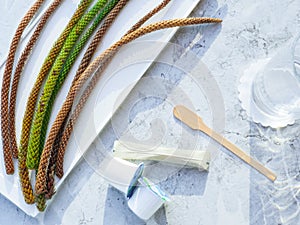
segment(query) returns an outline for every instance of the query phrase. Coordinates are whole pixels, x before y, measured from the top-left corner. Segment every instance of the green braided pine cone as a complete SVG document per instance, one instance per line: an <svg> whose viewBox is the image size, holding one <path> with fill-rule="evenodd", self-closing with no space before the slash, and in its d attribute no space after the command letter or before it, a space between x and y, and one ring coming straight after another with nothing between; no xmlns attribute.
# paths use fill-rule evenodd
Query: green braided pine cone
<svg viewBox="0 0 300 225"><path fill-rule="evenodd" d="M57 55L61 49L65 41L72 29L76 24L92 1L93 0L81 0L80 4L68 23L66 27L53 46L50 51L44 62L40 71L36 82L31 92L26 106L26 110L22 126L22 132L19 150L18 158L19 164L18 163L19 170L19 174L22 190L26 203L33 204L35 200L29 176L29 172L26 165L26 159L28 143L29 133L35 106L37 100L40 87L45 77L48 73L52 66L54 62ZM40 195L40 203L42 197Z"/></svg>
<svg viewBox="0 0 300 225"><path fill-rule="evenodd" d="M76 11L73 15L66 27L60 36L51 49L43 64L33 88L28 99L26 107L25 113L22 124L22 128L20 145L19 154L27 156L28 142L30 134L30 130L32 123L34 112L35 107L42 84L47 75L52 67L55 60L60 51L64 44L66 39L83 14L86 9L90 4L93 0L82 0L79 5ZM25 159L26 161L26 156Z"/></svg>
<svg viewBox="0 0 300 225"><path fill-rule="evenodd" d="M58 133L62 133L64 126L60 123L57 125L53 124L51 130L49 134L41 156L40 161L38 172L36 179L35 187L36 193L44 193L47 197L51 198L54 193L54 183L52 182L56 166L57 156L57 151L54 149L58 149L60 137L52 134L56 129L60 127ZM92 57L98 46L101 42L102 38L119 13L127 3L130 0L119 0L116 5L116 1L112 1L108 3L102 11L102 15L106 14L106 12L110 11L108 15L105 17L105 21L101 25L97 32L93 37L93 38L80 63L80 65L72 82L73 85L78 77L85 69L88 65ZM77 45L75 48L75 53L80 51L82 45ZM60 82L61 82L62 74L60 74L59 80L57 85L61 85ZM111 6L115 5L113 8L111 11ZM54 97L50 99L54 102ZM65 65L64 69L68 67ZM83 43L81 40L79 43ZM49 103L50 106L53 103ZM69 60L68 58L66 65Z"/></svg>
<svg viewBox="0 0 300 225"><path fill-rule="evenodd" d="M26 164L29 169L37 169L39 164L40 155L43 147L42 138L41 139L42 134L46 132L44 129L43 122L44 115L46 111L48 101L51 97L52 92L55 87L59 74L69 54L77 40L86 27L91 21L99 12L104 6L107 0L98 0L91 10L83 16L72 30L65 42L64 45L55 61L54 65L51 70L47 79L35 113L33 123L31 129L28 145L28 150Z"/></svg>
<svg viewBox="0 0 300 225"><path fill-rule="evenodd" d="M61 87L68 74L77 58L83 48L100 23L114 7L119 1L120 0L111 0L104 8L100 13L95 20L92 25L83 36L73 49L71 53L69 55L60 73L56 84L48 103L45 105L47 105L47 109L45 110L43 124L42 123L43 129L41 130L45 131L47 130L48 125L51 114L51 110L57 94ZM41 136L41 143L44 143L46 135L46 132L44 132Z"/></svg>

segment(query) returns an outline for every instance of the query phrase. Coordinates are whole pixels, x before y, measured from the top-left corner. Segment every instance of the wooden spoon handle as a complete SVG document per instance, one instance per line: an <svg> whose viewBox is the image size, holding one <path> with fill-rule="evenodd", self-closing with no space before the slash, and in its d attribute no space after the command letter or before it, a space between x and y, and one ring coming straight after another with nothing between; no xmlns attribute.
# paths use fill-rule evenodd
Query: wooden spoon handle
<svg viewBox="0 0 300 225"><path fill-rule="evenodd" d="M199 130L203 132L220 144L226 148L231 152L262 174L272 181L275 181L277 177L274 173L257 161L248 155L240 149L225 138L207 126L206 125L198 115L190 110L184 106L180 105L179 105L175 107L174 108L173 113L175 117L184 123L191 128L195 130Z"/></svg>

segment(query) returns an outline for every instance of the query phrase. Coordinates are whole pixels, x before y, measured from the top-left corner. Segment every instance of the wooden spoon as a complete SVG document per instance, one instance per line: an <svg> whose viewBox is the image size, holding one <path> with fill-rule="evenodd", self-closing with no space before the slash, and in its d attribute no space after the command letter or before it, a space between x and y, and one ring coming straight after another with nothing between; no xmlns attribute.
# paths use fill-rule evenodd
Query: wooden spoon
<svg viewBox="0 0 300 225"><path fill-rule="evenodd" d="M236 146L230 142L222 136L207 126L198 115L193 112L184 106L180 105L174 107L173 112L174 116L181 121L191 128L195 130L199 130L201 131L229 150L230 151L245 162L272 181L275 181L277 177L274 173L257 161L248 155Z"/></svg>

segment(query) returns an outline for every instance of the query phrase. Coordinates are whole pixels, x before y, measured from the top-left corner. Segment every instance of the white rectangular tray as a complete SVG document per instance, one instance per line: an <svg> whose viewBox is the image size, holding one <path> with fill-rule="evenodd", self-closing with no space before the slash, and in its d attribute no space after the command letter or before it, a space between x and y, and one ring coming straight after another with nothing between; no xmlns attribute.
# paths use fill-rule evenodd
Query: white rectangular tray
<svg viewBox="0 0 300 225"><path fill-rule="evenodd" d="M79 130L81 134L79 140L73 135L68 146L65 161L65 176L56 184L57 190L64 180L105 125L138 81L163 49L167 43L178 29L176 28L163 31L158 31L159 33L147 35L139 39L139 41L156 41L166 44L161 44L156 48L151 61L138 65L131 70L131 76L121 76L116 73L114 82L104 82L105 78L111 76L106 71L97 86L97 90L103 90L103 95L109 98L97 99L100 93L94 92L82 113L78 122L75 127L75 135ZM36 77L45 57L49 51L52 45L61 32L76 8L79 0L73 1L64 1L63 3L55 13L50 22L44 30L34 50L22 75L22 79L20 83L17 101L16 124L18 138L20 137L21 125L27 99ZM107 33L98 49L96 56L116 41L141 17L161 2L160 0L154 0L150 1L144 0L130 0ZM34 217L39 213L34 205L28 205L24 202L19 183L18 172L16 169L14 176L6 176L3 160L3 155L1 152L0 157L0 193L29 215ZM173 0L168 7L155 16L147 23L172 18L183 18L188 16L200 0ZM53 109L53 114L49 122L52 123L68 91L72 78L78 67L79 61L77 60L70 73L62 89L59 94ZM125 47L122 52L129 55L133 53L129 47ZM20 46L24 47L30 35L27 35ZM4 65L0 69L1 76L3 74ZM123 60L116 58L113 63L118 64L118 60ZM96 101L98 105L90 104ZM45 2L49 5L49 0ZM0 147L2 151L2 141ZM15 167L17 168L17 164L15 161Z"/></svg>

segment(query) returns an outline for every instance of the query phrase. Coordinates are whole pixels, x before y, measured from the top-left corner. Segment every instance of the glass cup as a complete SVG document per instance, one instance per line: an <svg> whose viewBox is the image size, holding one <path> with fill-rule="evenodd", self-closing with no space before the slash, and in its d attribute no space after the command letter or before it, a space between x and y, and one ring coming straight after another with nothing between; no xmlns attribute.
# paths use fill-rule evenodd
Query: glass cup
<svg viewBox="0 0 300 225"><path fill-rule="evenodd" d="M290 45L282 49L266 64L264 68L257 73L252 83L251 92L253 107L257 107L255 111L261 114L258 118L260 119L262 124L276 128L286 126L293 123L300 118L300 39L299 37Z"/></svg>

